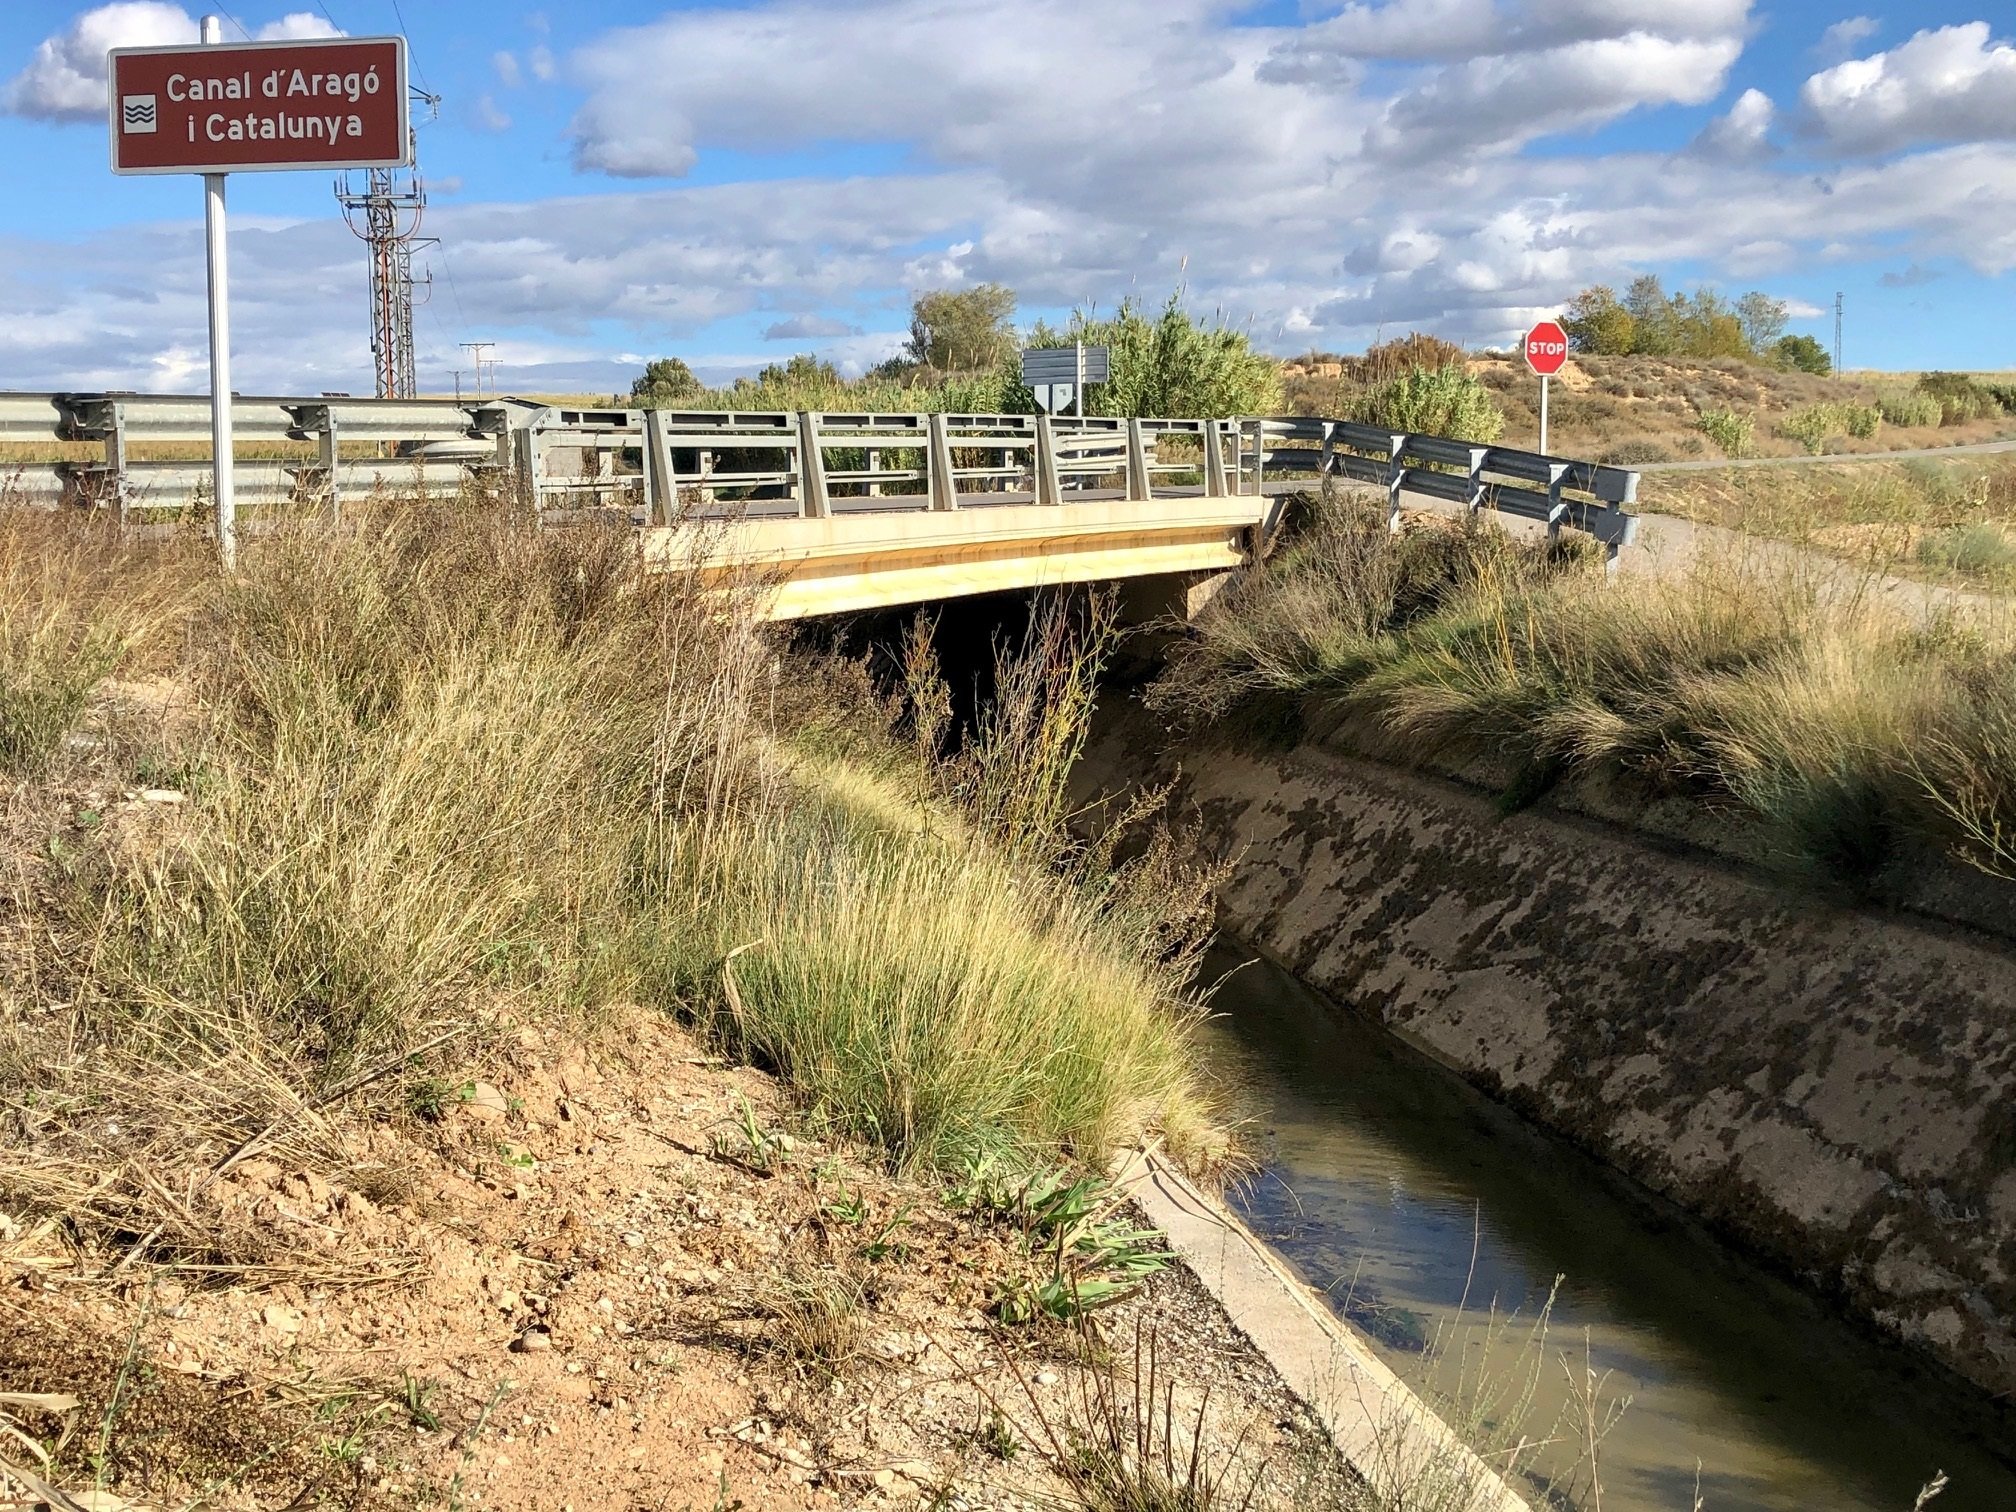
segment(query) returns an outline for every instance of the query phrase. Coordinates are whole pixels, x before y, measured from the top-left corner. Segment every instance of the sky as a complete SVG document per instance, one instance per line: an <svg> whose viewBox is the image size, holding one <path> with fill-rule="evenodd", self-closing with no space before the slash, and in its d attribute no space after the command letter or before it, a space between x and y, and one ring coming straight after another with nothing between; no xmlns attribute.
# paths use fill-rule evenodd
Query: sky
<svg viewBox="0 0 2016 1512"><path fill-rule="evenodd" d="M856 372L900 348L914 292L996 280L1018 291L1024 321L1172 293L1277 353L1352 349L1415 329L1476 345L1504 344L1584 286L1658 272L1672 287L1763 288L1831 347L1835 294L1845 297L1848 366L1994 368L2016 365L2016 0L1015 0L727 0L587 6L514 0L232 0L226 39L405 33L415 85L440 99L416 108L419 167L428 192L416 337L422 388L445 392L471 364L461 342L491 341L503 391L620 391L649 357L676 354L716 381L807 350ZM5 0L0 6L0 153L11 189L0 212L0 388L203 392L207 385L201 185L195 177L115 178L107 167L104 49L195 39L198 10L166 0ZM364 248L343 222L326 172L237 174L230 180L234 385L243 393L371 392Z"/></svg>

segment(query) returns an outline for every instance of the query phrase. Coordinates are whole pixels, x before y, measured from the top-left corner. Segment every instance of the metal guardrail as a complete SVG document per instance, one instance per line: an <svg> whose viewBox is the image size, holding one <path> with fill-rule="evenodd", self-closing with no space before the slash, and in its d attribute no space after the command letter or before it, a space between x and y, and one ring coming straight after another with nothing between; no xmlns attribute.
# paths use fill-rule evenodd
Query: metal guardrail
<svg viewBox="0 0 2016 1512"><path fill-rule="evenodd" d="M467 402L235 396L232 405L235 437L255 445L312 443L316 450L297 459L238 460L236 472L242 502L252 506L307 502L339 511L342 498L378 488L437 494L459 490L471 477L509 464L508 431L544 408L500 400ZM201 445L207 451L211 436L209 396L108 393L0 393L0 443L87 442L102 446L102 460L0 462L0 500L45 507L69 504L118 508L123 516L135 509L186 508L209 493L209 461L133 457L132 449L162 444ZM343 443L370 443L379 456L343 456Z"/></svg>
<svg viewBox="0 0 2016 1512"><path fill-rule="evenodd" d="M1395 525L1407 493L1589 532L1615 553L1635 536L1635 471L1322 418L1177 419L988 414L688 411L548 406L512 399L449 401L240 396L233 401L235 434L254 443L315 443L315 453L292 460L239 462L240 489L247 504L308 503L337 511L344 496L375 488L430 494L457 491L474 478L543 513L618 507L642 522L669 525L699 515L824 517L859 510L947 510L1010 503L1063 504L1074 498L1261 495L1295 477L1335 477L1386 488ZM135 509L186 507L207 492L208 461L135 459L133 446L209 442L207 396L0 393L0 442L83 441L103 444L103 461L0 464L0 498L41 505L68 503ZM369 442L376 456L341 455Z"/></svg>

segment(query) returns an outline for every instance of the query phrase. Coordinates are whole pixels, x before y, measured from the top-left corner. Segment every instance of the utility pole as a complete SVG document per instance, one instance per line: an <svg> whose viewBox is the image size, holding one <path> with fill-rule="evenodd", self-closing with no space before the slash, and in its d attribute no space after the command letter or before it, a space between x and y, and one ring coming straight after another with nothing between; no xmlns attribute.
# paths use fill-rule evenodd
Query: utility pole
<svg viewBox="0 0 2016 1512"><path fill-rule="evenodd" d="M462 397L461 382L462 370L451 370L453 374L455 389L455 399L459 403Z"/></svg>
<svg viewBox="0 0 2016 1512"><path fill-rule="evenodd" d="M485 354L496 345L491 341L467 341L458 344L472 353L474 386L472 397L480 398L486 396L484 370L487 363L491 371L491 379L494 387L494 377L495 359L486 358Z"/></svg>
<svg viewBox="0 0 2016 1512"><path fill-rule="evenodd" d="M1844 296L1842 292L1837 291L1835 303L1835 326L1833 360L1833 371L1837 379L1841 376L1843 356L1843 324Z"/></svg>

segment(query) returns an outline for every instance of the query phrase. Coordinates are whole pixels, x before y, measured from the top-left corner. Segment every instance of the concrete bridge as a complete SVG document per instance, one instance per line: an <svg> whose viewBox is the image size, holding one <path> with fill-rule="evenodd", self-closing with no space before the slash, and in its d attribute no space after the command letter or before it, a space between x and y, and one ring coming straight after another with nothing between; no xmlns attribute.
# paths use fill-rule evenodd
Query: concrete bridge
<svg viewBox="0 0 2016 1512"><path fill-rule="evenodd" d="M1593 534L1615 552L1634 535L1635 472L1316 417L1144 418L647 410L556 406L514 399L383 401L327 396L234 400L241 529L256 533L262 508L318 508L333 518L362 497L393 499L474 492L511 501L550 522L628 517L652 563L764 580L772 617L786 619L1093 580L1126 584L1131 607L1144 614L1191 608L1200 585L1254 558L1277 521L1282 497L1331 478L1384 491L1395 521L1408 503L1481 510ZM99 506L142 520L201 508L207 492L209 422L206 396L0 393L0 438L17 456L0 496L20 504Z"/></svg>

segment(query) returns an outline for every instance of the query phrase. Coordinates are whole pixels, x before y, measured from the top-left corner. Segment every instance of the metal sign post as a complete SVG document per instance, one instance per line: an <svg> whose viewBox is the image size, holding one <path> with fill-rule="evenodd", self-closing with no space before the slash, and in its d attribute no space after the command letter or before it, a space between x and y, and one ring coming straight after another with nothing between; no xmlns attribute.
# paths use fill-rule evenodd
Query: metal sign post
<svg viewBox="0 0 2016 1512"><path fill-rule="evenodd" d="M220 16L204 17L197 46L111 49L108 60L111 167L115 174L197 173L203 177L210 354L214 499L219 557L227 570L235 566L236 535L225 177L231 172L406 166L412 159L404 37L339 38L283 43L224 44Z"/></svg>
<svg viewBox="0 0 2016 1512"><path fill-rule="evenodd" d="M235 569L236 549L235 490L228 281L226 173L204 173L207 292L208 301L210 390L212 397L213 493L219 561L227 572ZM200 36L204 45L222 44L222 19L212 15L203 17Z"/></svg>

